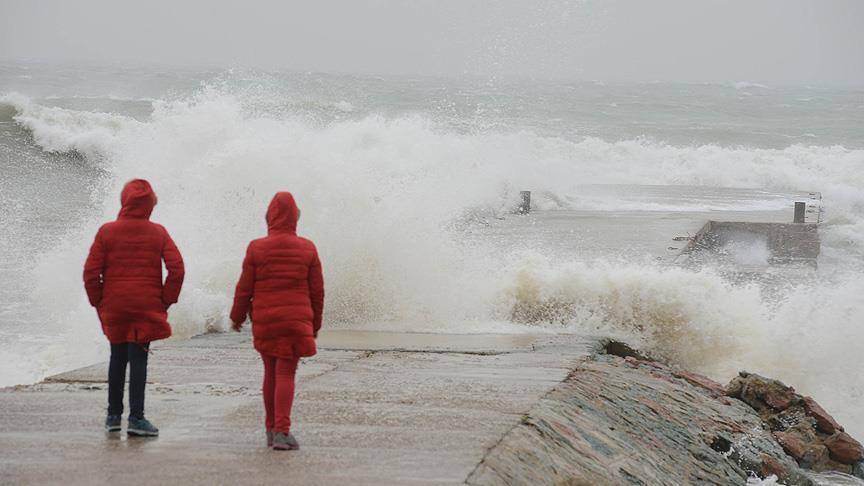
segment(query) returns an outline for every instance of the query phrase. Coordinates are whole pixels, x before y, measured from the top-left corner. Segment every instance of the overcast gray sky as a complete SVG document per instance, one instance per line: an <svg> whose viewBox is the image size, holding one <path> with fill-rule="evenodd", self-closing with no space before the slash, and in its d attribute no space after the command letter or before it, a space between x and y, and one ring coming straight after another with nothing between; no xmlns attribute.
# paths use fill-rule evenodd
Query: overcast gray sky
<svg viewBox="0 0 864 486"><path fill-rule="evenodd" d="M610 80L745 81L781 84L829 84L864 85L864 0L845 0L350 0L258 1L174 0L125 1L117 0L0 0L0 58L77 62L128 62L281 68L299 70L393 74L467 74Z"/></svg>

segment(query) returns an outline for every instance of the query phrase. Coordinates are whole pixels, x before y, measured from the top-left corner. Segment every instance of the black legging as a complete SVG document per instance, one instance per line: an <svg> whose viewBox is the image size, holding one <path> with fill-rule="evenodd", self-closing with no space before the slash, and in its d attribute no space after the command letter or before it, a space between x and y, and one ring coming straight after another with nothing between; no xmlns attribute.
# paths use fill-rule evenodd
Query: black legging
<svg viewBox="0 0 864 486"><path fill-rule="evenodd" d="M130 417L144 418L144 406L148 353L149 345L143 345L135 343L124 343L120 344L111 344L111 353L108 376L108 415L122 415L124 407L123 402L127 362L129 365L129 393Z"/></svg>

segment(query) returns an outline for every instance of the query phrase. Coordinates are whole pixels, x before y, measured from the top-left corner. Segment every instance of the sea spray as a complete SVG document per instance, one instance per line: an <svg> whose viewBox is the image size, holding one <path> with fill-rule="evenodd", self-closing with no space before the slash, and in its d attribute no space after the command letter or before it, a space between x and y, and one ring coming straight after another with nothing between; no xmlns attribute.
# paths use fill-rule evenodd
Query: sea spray
<svg viewBox="0 0 864 486"><path fill-rule="evenodd" d="M26 277L34 301L50 304L26 310L47 336L64 336L60 342L42 340L2 357L26 370L27 380L104 355L94 313L86 304L80 282L80 263L100 222L116 217L118 188L131 177L149 178L161 200L152 218L169 227L186 258L188 274L181 301L170 313L177 336L225 328L232 291L247 241L265 232L264 211L273 191L293 190L303 211L299 231L319 243L328 289L327 326L448 332L526 331L619 333L630 337L682 364L723 380L742 367L784 379L818 396L855 433L864 433L864 420L856 406L864 385L856 372L862 308L860 283L864 212L864 150L795 145L782 149L729 148L712 145L678 146L644 140L607 141L590 137L572 139L543 136L528 130L448 130L422 114L395 116L352 113L353 117L321 124L289 112L263 109L238 94L207 86L188 98L155 101L151 117L143 122L125 116L46 107L23 96L6 96L2 104L14 107L14 118L46 151L78 153L106 170L98 217L71 228L57 246L41 255L38 267ZM499 214L514 203L516 191L527 186L538 192L541 207L564 209L580 205L579 183L586 181L601 184L699 185L823 191L828 212L822 231L825 248L817 279L795 285L781 298L767 298L756 285L738 285L710 268L696 271L625 260L588 261L570 256L502 251L495 243L464 239L460 219L472 212ZM615 199L603 202L610 211L616 209Z"/></svg>

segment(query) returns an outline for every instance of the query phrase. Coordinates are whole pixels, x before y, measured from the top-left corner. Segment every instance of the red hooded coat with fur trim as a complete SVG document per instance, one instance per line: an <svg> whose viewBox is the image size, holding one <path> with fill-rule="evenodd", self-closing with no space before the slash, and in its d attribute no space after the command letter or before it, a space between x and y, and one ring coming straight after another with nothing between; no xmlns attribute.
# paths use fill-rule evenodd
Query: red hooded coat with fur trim
<svg viewBox="0 0 864 486"><path fill-rule="evenodd" d="M125 184L121 194L121 209L117 220L103 225L96 234L84 267L83 278L89 301L97 310L104 333L110 342L115 344L128 342L147 343L169 337L172 330L167 320L167 308L177 302L184 277L184 264L180 253L164 227L148 220L158 199L146 180L136 179ZM162 280L163 261L168 272L164 285Z"/></svg>
<svg viewBox="0 0 864 486"><path fill-rule="evenodd" d="M322 270L316 247L310 240L297 236L296 229L299 211L292 195L287 192L279 192L273 198L267 211L268 236L254 240L248 245L241 276L237 284L231 318L234 323L243 323L249 314L251 321L255 349L266 355L287 358L295 356L305 357L314 355L316 351L314 338L321 326L324 298L324 287Z"/></svg>

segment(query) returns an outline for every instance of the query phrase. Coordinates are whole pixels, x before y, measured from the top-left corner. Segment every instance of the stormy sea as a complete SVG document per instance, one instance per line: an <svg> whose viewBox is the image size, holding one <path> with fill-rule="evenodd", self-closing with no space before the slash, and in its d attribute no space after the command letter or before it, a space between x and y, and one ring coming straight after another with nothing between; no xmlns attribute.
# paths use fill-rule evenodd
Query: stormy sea
<svg viewBox="0 0 864 486"><path fill-rule="evenodd" d="M856 436L864 436L864 380L859 356L864 330L864 90L800 86L771 86L739 80L715 84L564 82L511 79L372 76L253 70L200 70L122 65L70 66L10 61L0 65L0 253L4 285L0 289L0 386L32 383L50 374L103 360L109 352L95 314L87 302L80 277L84 258L97 227L116 216L120 186L133 177L148 178L160 198L152 219L169 228L187 264L187 282L170 318L177 336L223 331L246 243L265 232L264 209L275 190L292 190L302 211L300 232L318 243L327 282L326 327L457 333L575 333L616 335L725 383L741 368L778 378L813 396ZM791 211L787 194L822 193L819 265L787 272L772 268L771 278L746 278L718 263L692 268L672 263L667 246L641 244L678 237L675 218L727 218L730 214ZM530 190L537 217L516 220L511 214L523 190ZM747 265L765 259L757 250L739 255Z"/></svg>

